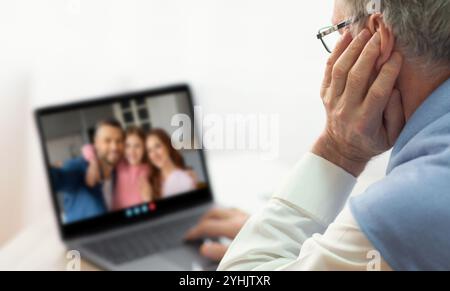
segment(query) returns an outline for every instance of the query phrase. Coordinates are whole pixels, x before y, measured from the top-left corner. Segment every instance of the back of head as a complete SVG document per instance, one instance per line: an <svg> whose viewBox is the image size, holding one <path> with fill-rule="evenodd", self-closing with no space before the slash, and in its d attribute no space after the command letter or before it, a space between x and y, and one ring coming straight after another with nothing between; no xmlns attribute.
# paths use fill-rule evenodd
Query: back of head
<svg viewBox="0 0 450 291"><path fill-rule="evenodd" d="M386 23L392 30L395 36L397 49L400 50L409 61L413 61L422 66L425 70L448 69L450 66L450 0L344 0L348 10L348 14L358 21L360 28L365 22L369 14L369 8L375 3L380 10Z"/></svg>

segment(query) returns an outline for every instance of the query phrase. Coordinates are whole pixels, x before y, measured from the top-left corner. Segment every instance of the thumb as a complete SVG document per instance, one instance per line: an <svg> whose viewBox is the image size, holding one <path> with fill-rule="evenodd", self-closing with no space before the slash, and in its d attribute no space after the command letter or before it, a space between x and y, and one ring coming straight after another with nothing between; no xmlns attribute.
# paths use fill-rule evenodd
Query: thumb
<svg viewBox="0 0 450 291"><path fill-rule="evenodd" d="M204 243L200 248L200 252L202 256L206 257L216 262L220 262L224 256L228 248L229 247L220 243L212 242L207 242L209 243Z"/></svg>
<svg viewBox="0 0 450 291"><path fill-rule="evenodd" d="M390 147L394 145L405 125L405 118L402 103L400 92L395 88L392 93L384 113L385 125L387 133Z"/></svg>

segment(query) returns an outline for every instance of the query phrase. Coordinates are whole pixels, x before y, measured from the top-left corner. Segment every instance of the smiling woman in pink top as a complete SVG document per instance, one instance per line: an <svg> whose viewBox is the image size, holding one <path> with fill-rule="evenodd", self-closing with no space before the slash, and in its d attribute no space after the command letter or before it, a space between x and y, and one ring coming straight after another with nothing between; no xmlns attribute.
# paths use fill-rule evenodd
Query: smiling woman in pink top
<svg viewBox="0 0 450 291"><path fill-rule="evenodd" d="M163 129L153 129L147 136L146 145L151 174L150 175L150 181L153 197L156 199L160 199L169 197L191 191L196 189L196 179L194 174L186 166L183 158L179 152L172 147L170 136Z"/></svg>
<svg viewBox="0 0 450 291"><path fill-rule="evenodd" d="M131 127L126 131L125 146L125 157L119 164L116 169L116 180L115 191L112 204L112 210L119 210L148 202L152 200L152 190L148 180L150 171L150 167L146 161L145 148L145 135L142 130L137 127ZM90 161L90 164L95 164L95 153L91 146L86 146L83 150L85 158ZM95 171L90 171L86 178L88 185L97 183L98 178L95 174Z"/></svg>
<svg viewBox="0 0 450 291"><path fill-rule="evenodd" d="M113 209L118 210L134 206L151 201L151 191L147 181L149 176L149 167L146 162L145 147L145 135L143 131L136 127L131 127L126 131L125 150L125 160L118 165L117 172L117 176L116 189Z"/></svg>

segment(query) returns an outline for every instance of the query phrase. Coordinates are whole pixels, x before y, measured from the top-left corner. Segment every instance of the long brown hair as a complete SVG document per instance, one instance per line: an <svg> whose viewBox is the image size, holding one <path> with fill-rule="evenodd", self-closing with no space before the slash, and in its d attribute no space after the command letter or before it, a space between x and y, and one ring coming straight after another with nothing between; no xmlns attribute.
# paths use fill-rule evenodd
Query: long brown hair
<svg viewBox="0 0 450 291"><path fill-rule="evenodd" d="M145 132L139 127L135 126L131 126L127 128L125 134L125 141L130 136L134 135L141 139L144 149L144 154L142 158L141 163L147 163L148 159L146 152L146 137Z"/></svg>
<svg viewBox="0 0 450 291"><path fill-rule="evenodd" d="M167 150L170 158L176 167L184 170L187 169L184 159L180 153L172 146L171 139L167 132L162 129L152 129L147 135L147 139L153 136L158 138L162 144ZM152 188L154 197L157 199L161 198L162 194L162 175L161 170L156 167L151 161L147 151L147 155L150 167L150 176L149 181Z"/></svg>

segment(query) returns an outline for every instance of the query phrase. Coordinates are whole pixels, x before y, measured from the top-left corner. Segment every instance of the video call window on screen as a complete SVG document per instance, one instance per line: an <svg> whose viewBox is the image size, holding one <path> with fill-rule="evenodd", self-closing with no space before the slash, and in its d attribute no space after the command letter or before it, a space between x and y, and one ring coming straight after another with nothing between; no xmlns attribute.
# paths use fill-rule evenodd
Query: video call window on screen
<svg viewBox="0 0 450 291"><path fill-rule="evenodd" d="M200 151L194 150L174 150L171 141L171 135L177 128L171 125L172 117L176 114L191 114L189 101L183 93L125 100L106 104L79 108L51 114L41 117L41 124L50 167L49 171L53 190L59 206L62 223L69 224L101 216L114 212L184 194L206 187L206 178L203 169Z"/></svg>

